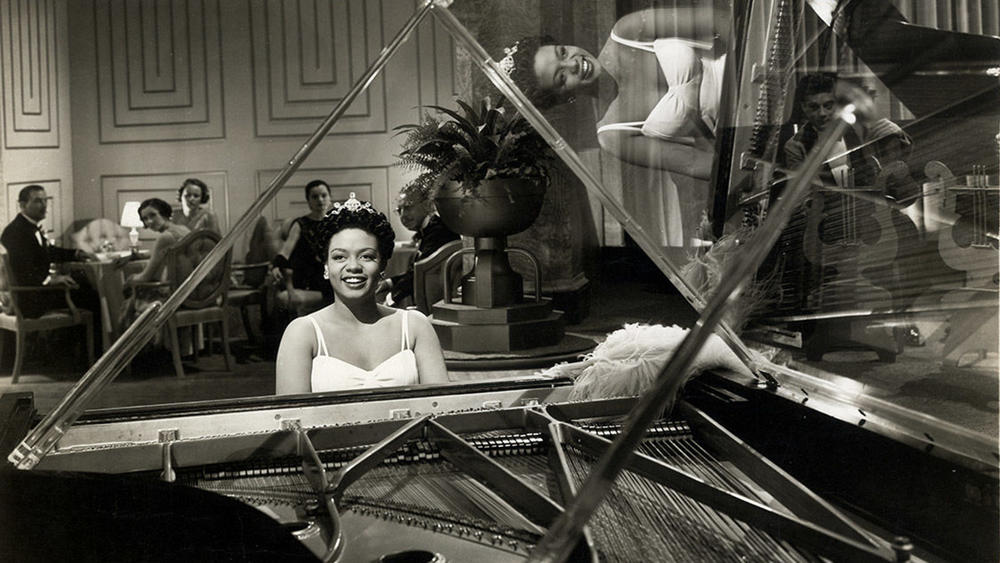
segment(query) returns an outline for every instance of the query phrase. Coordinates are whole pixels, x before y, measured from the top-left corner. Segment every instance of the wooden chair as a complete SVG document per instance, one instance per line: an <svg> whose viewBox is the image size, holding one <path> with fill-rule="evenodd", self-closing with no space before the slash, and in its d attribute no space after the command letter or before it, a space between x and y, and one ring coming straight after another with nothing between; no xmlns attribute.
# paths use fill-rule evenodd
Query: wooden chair
<svg viewBox="0 0 1000 563"><path fill-rule="evenodd" d="M226 318L227 297L230 284L231 262L231 249L221 261L195 289L176 312L167 320L167 328L175 371L178 377L184 377L184 372L181 359L178 329L182 327L216 323L221 324L221 337L226 369L231 372L233 363L229 347L229 334ZM177 289L218 242L222 238L217 234L208 230L198 230L188 234L168 250L165 259L167 278L171 293Z"/></svg>
<svg viewBox="0 0 1000 563"><path fill-rule="evenodd" d="M0 329L7 330L15 333L15 357L12 375L12 384L16 384L20 376L25 353L26 334L30 332L45 331L84 325L86 333L86 345L88 357L88 367L94 363L94 341L93 316L90 311L78 309L72 301L69 287L25 287L13 286L10 274L9 257L5 248L0 244L0 308ZM19 296L48 294L63 293L67 308L50 311L37 318L24 318L18 303Z"/></svg>
<svg viewBox="0 0 1000 563"><path fill-rule="evenodd" d="M273 304L273 287L270 283L268 275L271 261L276 253L272 232L266 217L260 216L250 236L248 250L245 264L232 264L232 270L235 275L227 296L228 307L238 308L250 344L258 344L249 315L249 307L260 306L262 323L266 324Z"/></svg>
<svg viewBox="0 0 1000 563"><path fill-rule="evenodd" d="M413 267L414 277L413 296L414 306L423 313L427 315L431 314L431 308L438 301L443 299L444 293L441 277L441 271L447 259L463 248L462 240L456 240L443 245L430 255L414 262ZM462 266L462 260L456 259L452 264L449 278L453 288L459 283Z"/></svg>

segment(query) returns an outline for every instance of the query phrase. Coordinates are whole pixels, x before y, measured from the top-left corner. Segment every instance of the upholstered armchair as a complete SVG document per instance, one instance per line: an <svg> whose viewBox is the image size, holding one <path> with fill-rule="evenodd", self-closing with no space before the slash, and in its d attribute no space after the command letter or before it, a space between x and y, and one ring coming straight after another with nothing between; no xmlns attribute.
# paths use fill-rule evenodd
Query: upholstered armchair
<svg viewBox="0 0 1000 563"><path fill-rule="evenodd" d="M76 248L96 254L105 251L101 244L109 243L114 251L128 250L130 246L128 231L113 221L105 218L87 219L74 221L64 235L66 247Z"/></svg>

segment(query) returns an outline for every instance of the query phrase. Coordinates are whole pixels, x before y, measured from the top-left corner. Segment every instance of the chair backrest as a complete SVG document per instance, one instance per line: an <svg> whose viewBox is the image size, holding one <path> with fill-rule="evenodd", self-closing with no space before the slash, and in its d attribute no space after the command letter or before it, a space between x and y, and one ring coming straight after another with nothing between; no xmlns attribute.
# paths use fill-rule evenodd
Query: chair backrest
<svg viewBox="0 0 1000 563"><path fill-rule="evenodd" d="M462 249L463 245L461 240L454 240L442 246L428 256L414 262L413 267L414 278L413 297L416 308L425 314L430 314L432 305L444 297L444 290L441 278L441 271L447 259L452 255ZM449 278L453 286L459 281L462 267L462 261L457 259L452 262Z"/></svg>
<svg viewBox="0 0 1000 563"><path fill-rule="evenodd" d="M273 231L266 217L260 216L255 224L249 239L248 250L245 259L245 264L256 264L270 262L277 253ZM245 269L243 284L252 287L260 287L267 280L267 268Z"/></svg>
<svg viewBox="0 0 1000 563"><path fill-rule="evenodd" d="M0 311L9 314L16 314L12 293L9 288L14 285L10 270L9 256L5 247L0 243Z"/></svg>
<svg viewBox="0 0 1000 563"><path fill-rule="evenodd" d="M113 250L124 250L130 248L130 243L127 230L111 220L104 218L76 221L71 225L67 236L69 240L67 242L69 246L85 251L94 253L103 252L101 246L105 241L111 243Z"/></svg>
<svg viewBox="0 0 1000 563"><path fill-rule="evenodd" d="M191 273L221 239L220 235L210 230L197 230L190 233L167 250L166 259L167 277L171 286L171 290L175 290ZM223 258L198 285L181 306L188 308L202 308L217 305L220 301L224 302L230 283L231 258L232 250L230 249Z"/></svg>

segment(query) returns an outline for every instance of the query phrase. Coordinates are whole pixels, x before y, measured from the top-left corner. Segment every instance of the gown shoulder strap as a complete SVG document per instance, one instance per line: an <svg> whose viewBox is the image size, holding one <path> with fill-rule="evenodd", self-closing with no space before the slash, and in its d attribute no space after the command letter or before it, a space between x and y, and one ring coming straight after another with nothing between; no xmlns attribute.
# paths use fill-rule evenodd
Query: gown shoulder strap
<svg viewBox="0 0 1000 563"><path fill-rule="evenodd" d="M615 42L622 45L650 52L654 52L654 46L653 42L640 41L623 38L619 36L612 30L610 38Z"/></svg>
<svg viewBox="0 0 1000 563"><path fill-rule="evenodd" d="M402 317L401 324L401 350L405 350L409 349L409 342L408 321L409 315L407 310L401 310Z"/></svg>
<svg viewBox="0 0 1000 563"><path fill-rule="evenodd" d="M308 318L314 328L319 350L318 355L327 356L329 355L320 327L316 320L310 315L307 315L306 318Z"/></svg>

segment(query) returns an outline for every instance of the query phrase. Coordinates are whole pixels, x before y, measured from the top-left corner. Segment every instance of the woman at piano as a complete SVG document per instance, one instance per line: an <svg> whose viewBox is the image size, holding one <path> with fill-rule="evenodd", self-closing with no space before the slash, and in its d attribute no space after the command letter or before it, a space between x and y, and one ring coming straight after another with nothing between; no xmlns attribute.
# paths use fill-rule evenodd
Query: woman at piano
<svg viewBox="0 0 1000 563"><path fill-rule="evenodd" d="M324 218L321 255L325 256L325 273L336 297L333 304L291 322L282 336L276 363L276 394L285 394L397 386L448 381L440 343L428 319L418 311L393 309L376 303L376 291L393 250L395 235L387 217L372 207L371 203L358 201L353 193L345 203L336 203Z"/></svg>

